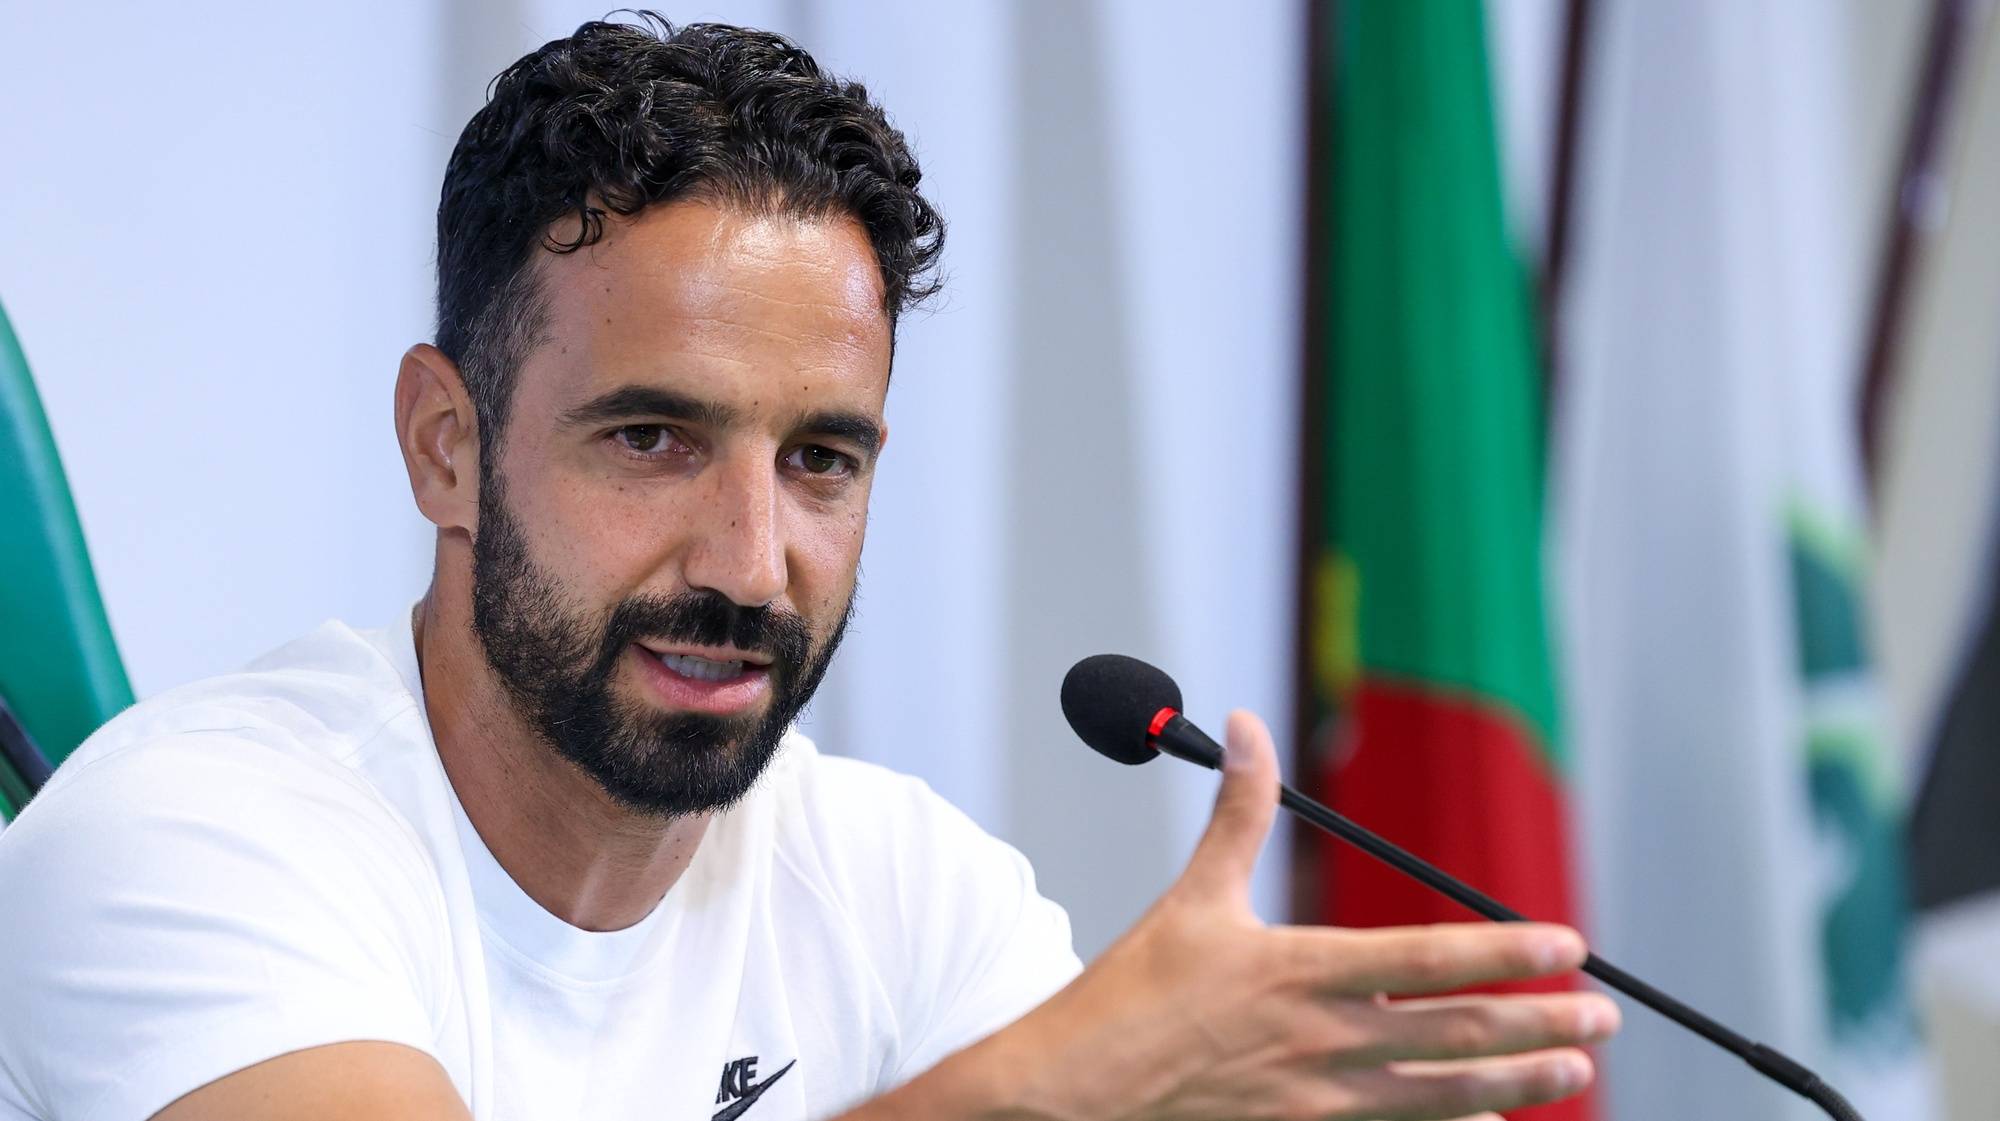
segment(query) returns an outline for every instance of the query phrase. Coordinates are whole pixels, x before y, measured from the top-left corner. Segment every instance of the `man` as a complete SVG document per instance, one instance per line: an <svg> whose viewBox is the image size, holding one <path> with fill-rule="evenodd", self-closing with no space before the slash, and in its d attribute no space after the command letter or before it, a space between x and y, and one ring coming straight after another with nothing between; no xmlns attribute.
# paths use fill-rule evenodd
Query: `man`
<svg viewBox="0 0 2000 1121"><path fill-rule="evenodd" d="M1230 760L1211 826L1182 878L1116 946L1079 974L1062 912L1037 894L1024 861L911 780L818 753L788 729L833 656L851 605L899 313L928 292L943 232L905 143L866 96L775 35L646 19L642 27L592 23L510 66L452 154L439 213L439 336L405 355L395 387L396 429L418 507L438 528L434 582L405 622L377 632L330 624L238 673L153 697L92 736L0 841L0 1117L68 1121L804 1118L1408 1118L1455 1117L1563 1096L1588 1082L1587 1044L1615 1029L1616 1009L1597 995L1389 1000L1575 968L1584 950L1573 932L1537 926L1363 932L1263 928L1247 908L1247 877L1275 812L1275 752L1254 717L1230 719Z"/></svg>

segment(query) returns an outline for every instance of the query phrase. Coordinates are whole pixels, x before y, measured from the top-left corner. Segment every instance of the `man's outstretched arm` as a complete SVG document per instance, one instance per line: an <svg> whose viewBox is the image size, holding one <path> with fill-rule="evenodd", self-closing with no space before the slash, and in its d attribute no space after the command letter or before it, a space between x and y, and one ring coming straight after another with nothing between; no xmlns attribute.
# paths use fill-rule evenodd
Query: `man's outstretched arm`
<svg viewBox="0 0 2000 1121"><path fill-rule="evenodd" d="M1439 996L1468 986L1564 973L1581 965L1586 947L1575 932L1552 926L1473 924L1371 931L1264 926L1249 909L1249 875L1276 813L1279 780L1274 747L1261 721L1239 712L1228 723L1229 760L1210 826L1180 879L1126 935L1065 989L1015 1024L958 1053L903 1087L845 1114L840 1121L916 1121L921 1118L1046 1118L1064 1121L1139 1121L1157 1118L1297 1118L1301 1119L1456 1118L1554 1100L1582 1090L1593 1076L1590 1060L1578 1047L1605 1040L1619 1026L1618 1008L1602 995Z"/></svg>

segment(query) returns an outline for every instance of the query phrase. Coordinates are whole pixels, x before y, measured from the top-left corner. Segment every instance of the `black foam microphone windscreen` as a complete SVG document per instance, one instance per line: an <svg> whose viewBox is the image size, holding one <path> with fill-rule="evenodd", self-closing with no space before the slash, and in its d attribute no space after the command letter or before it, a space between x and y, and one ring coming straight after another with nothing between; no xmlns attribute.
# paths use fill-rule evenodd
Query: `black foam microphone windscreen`
<svg viewBox="0 0 2000 1121"><path fill-rule="evenodd" d="M1118 762L1132 766L1151 761L1158 753L1148 741L1148 730L1156 714L1165 707L1179 711L1183 702L1177 685L1166 673L1147 663L1125 655L1101 654L1078 661L1064 678L1060 696L1062 711L1073 729L1089 747Z"/></svg>

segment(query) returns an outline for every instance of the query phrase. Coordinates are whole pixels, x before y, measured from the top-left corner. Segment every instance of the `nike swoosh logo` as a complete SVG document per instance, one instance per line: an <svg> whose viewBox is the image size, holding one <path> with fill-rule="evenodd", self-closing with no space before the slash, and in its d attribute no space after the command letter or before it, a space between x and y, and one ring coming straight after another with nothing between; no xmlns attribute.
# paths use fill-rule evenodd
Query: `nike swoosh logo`
<svg viewBox="0 0 2000 1121"><path fill-rule="evenodd" d="M750 1086L742 1097L713 1114L712 1121L733 1121L750 1108L767 1090L797 1063L795 1059L760 1083Z"/></svg>

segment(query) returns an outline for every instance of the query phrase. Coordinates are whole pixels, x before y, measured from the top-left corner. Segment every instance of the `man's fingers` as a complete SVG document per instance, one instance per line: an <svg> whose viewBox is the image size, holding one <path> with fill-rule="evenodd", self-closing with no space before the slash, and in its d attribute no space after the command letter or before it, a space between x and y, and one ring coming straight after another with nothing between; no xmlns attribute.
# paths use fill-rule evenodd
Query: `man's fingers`
<svg viewBox="0 0 2000 1121"><path fill-rule="evenodd" d="M1201 893L1245 894L1255 862L1268 835L1277 808L1280 780L1275 748L1263 721L1240 709L1230 714L1226 727L1223 778L1209 824L1182 879Z"/></svg>
<svg viewBox="0 0 2000 1121"><path fill-rule="evenodd" d="M1599 1043L1609 1038L1621 1024L1617 1005L1595 992L1504 996L1479 996L1405 1001L1351 1008L1348 1014L1357 1016L1379 1043L1353 1055L1356 1064L1371 1066L1395 1060L1453 1060L1514 1054Z"/></svg>
<svg viewBox="0 0 2000 1121"><path fill-rule="evenodd" d="M1562 1049L1525 1055L1447 1063L1401 1063L1382 1069L1344 1073L1337 1079L1343 1093L1370 1116L1390 1121L1431 1121L1504 1111L1560 1100L1587 1088L1595 1073L1589 1056L1580 1050Z"/></svg>
<svg viewBox="0 0 2000 1121"><path fill-rule="evenodd" d="M1291 927L1275 932L1285 940L1285 955L1312 985L1339 995L1378 993L1405 995L1440 993L1502 981L1521 980L1565 972L1580 967L1587 953L1582 937L1569 928L1546 924L1512 923L1504 924L1461 924L1367 930Z"/></svg>

